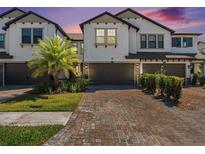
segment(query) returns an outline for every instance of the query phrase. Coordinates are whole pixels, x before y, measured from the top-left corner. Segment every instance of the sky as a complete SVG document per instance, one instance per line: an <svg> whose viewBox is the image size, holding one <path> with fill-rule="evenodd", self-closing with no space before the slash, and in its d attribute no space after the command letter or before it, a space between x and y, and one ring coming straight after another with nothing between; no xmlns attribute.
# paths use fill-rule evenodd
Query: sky
<svg viewBox="0 0 205 154"><path fill-rule="evenodd" d="M141 8L131 8L146 16L176 31L183 32L200 32L205 33L205 7L203 8L194 8L190 7L186 8L178 8L180 7L174 8L175 7L167 8L145 8L139 7ZM105 8L101 7L89 7L91 8L85 7L78 8L76 7L46 8L42 7L37 8L26 7L28 8L19 8L25 11L33 11L49 19L54 21L60 25L67 33L81 33L81 28L80 30L79 24L105 11L107 11L114 14L119 12L127 8L113 7L109 7ZM11 8L0 8L0 13L2 13ZM204 41L205 41L205 34L201 36L200 36L199 40Z"/></svg>

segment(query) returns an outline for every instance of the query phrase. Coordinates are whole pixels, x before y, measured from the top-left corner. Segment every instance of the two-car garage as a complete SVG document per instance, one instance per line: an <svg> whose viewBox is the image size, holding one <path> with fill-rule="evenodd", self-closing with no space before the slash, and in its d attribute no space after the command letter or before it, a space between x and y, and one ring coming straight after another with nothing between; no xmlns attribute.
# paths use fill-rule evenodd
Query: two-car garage
<svg viewBox="0 0 205 154"><path fill-rule="evenodd" d="M137 73L133 71L135 71L134 66L134 64L126 63L92 63L90 64L89 65L89 77L93 83L94 84L134 84L134 79L135 75L133 74L139 74L139 72ZM141 73L161 73L159 72L163 69L166 75L171 75L182 77L185 77L185 64L167 64L147 63L143 63L141 69L142 69Z"/></svg>
<svg viewBox="0 0 205 154"><path fill-rule="evenodd" d="M96 84L133 84L134 82L134 64L116 63L91 63L93 64L89 64L89 77L95 85Z"/></svg>

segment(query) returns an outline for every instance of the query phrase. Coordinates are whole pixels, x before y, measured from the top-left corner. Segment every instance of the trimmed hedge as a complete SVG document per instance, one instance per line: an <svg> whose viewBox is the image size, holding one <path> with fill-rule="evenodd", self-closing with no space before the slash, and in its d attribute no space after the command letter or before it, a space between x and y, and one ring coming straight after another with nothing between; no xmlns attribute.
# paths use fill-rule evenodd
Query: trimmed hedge
<svg viewBox="0 0 205 154"><path fill-rule="evenodd" d="M141 82L142 88L143 88L149 91L154 94L154 93L158 92L157 91L161 93L161 95L165 96L170 99L172 96L176 101L181 97L182 91L182 89L184 80L185 79L174 76L169 76L161 74L150 74L144 73L141 78Z"/></svg>

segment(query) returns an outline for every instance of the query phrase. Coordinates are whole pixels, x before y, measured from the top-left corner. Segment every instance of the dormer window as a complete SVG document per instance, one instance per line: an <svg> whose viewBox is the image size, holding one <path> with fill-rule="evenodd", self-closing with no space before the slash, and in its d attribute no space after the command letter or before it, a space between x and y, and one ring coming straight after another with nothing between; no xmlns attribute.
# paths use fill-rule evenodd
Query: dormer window
<svg viewBox="0 0 205 154"><path fill-rule="evenodd" d="M96 29L96 41L95 43L97 47L98 45L105 46L116 46L117 44L117 33L116 29L111 29L113 28L109 29L110 28L103 29L99 28L101 29Z"/></svg>
<svg viewBox="0 0 205 154"><path fill-rule="evenodd" d="M38 44L38 40L41 39L43 39L43 29L41 28L22 28L22 44Z"/></svg>
<svg viewBox="0 0 205 154"><path fill-rule="evenodd" d="M5 34L0 33L0 49L4 49L5 47Z"/></svg>

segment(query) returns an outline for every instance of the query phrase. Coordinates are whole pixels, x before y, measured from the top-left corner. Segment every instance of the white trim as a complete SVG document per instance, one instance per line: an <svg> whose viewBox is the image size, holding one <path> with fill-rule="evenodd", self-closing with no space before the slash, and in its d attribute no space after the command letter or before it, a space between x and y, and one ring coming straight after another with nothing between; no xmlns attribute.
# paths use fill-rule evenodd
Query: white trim
<svg viewBox="0 0 205 154"><path fill-rule="evenodd" d="M191 69L189 67L191 63L186 63L185 66L185 77L187 78L191 78Z"/></svg>
<svg viewBox="0 0 205 154"><path fill-rule="evenodd" d="M204 75L203 75L205 79L205 62L204 64Z"/></svg>

